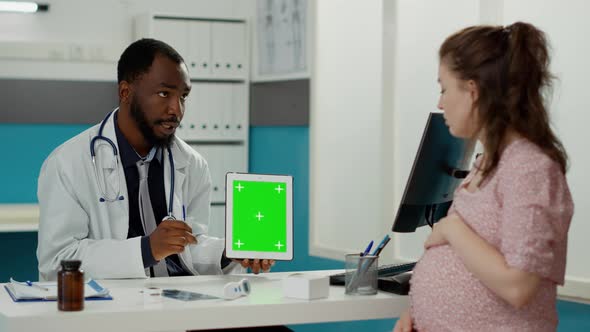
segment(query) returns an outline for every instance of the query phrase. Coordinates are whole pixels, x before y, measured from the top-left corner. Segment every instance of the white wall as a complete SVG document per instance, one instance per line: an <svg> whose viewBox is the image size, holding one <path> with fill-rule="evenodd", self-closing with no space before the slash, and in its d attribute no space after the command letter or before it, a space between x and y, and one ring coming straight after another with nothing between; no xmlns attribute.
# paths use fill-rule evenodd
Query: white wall
<svg viewBox="0 0 590 332"><path fill-rule="evenodd" d="M382 172L382 132L381 128L382 108L382 53L383 9L381 1L355 1L323 0L309 2L315 9L315 37L311 92L310 137L310 253L342 260L345 253L356 252L370 240L380 238L386 231L381 230L382 210L382 193L379 176Z"/></svg>
<svg viewBox="0 0 590 332"><path fill-rule="evenodd" d="M134 40L132 20L136 15L150 11L161 13L175 13L189 16L212 17L248 17L251 13L252 1L230 0L170 0L166 1L150 0L107 0L95 1L51 0L49 12L34 14L2 14L0 21L0 42L13 41L57 42L76 43L95 43L104 45L116 54L120 54L128 44ZM116 62L108 63L14 60L0 60L0 78L31 78L91 80L116 80Z"/></svg>
<svg viewBox="0 0 590 332"><path fill-rule="evenodd" d="M471 0L430 1L426 0L397 0L396 60L394 70L395 89L393 90L394 100L394 168L386 171L394 171L395 203L391 208L391 214L395 215L407 181L429 112L436 111L440 88L437 82L438 68L438 48L447 36L465 26L478 24L480 17L479 2ZM430 229L422 226L416 233L396 234L394 239L395 257L405 260L415 260L420 257L423 251L423 244Z"/></svg>
<svg viewBox="0 0 590 332"><path fill-rule="evenodd" d="M310 141L310 252L316 255L342 260L345 253L356 252L371 239L377 240L390 231L397 206L413 161L427 114L436 109L438 93L437 78L437 48L447 35L468 24L476 24L479 20L479 3L471 0L433 1L417 1L411 0L358 2L322 1L316 4L315 68L312 74ZM382 255L382 262L392 262L395 248L399 259L416 259L421 254L424 232L396 237Z"/></svg>

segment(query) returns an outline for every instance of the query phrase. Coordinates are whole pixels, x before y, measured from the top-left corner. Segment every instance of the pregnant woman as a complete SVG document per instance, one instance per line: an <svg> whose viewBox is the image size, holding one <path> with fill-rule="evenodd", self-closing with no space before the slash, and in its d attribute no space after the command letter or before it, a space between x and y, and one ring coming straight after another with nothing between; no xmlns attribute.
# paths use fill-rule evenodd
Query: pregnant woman
<svg viewBox="0 0 590 332"><path fill-rule="evenodd" d="M473 169L455 193L455 200L447 215L435 225L425 244L425 252L415 268L411 282L410 307L398 321L393 331L555 331L557 326L556 287L564 283L568 231L573 212L573 204L566 180L567 156L562 144L551 129L544 99L546 88L550 88L552 76L548 69L549 56L544 33L530 24L518 22L506 27L478 26L466 28L448 37L441 46L439 53L439 80L441 92L438 108L442 110L451 134L457 137L479 139L485 152L476 159Z"/></svg>

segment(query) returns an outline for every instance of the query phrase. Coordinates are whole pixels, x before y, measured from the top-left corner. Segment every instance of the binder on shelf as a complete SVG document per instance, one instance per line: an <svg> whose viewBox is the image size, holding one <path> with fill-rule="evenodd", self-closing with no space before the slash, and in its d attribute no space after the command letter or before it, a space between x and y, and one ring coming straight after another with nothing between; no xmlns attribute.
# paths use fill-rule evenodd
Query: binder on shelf
<svg viewBox="0 0 590 332"><path fill-rule="evenodd" d="M191 73L191 77L201 77L206 78L211 77L211 67L210 63L211 57L210 43L211 33L211 23L204 21L189 21L188 38L189 50L187 64Z"/></svg>
<svg viewBox="0 0 590 332"><path fill-rule="evenodd" d="M219 139L219 134L220 120L221 116L220 113L223 106L222 94L219 90L219 83L208 83L207 88L210 94L204 98L208 98L208 107L206 112L209 124L209 128L208 135L209 139L214 140Z"/></svg>
<svg viewBox="0 0 590 332"><path fill-rule="evenodd" d="M185 105L185 111L181 125L177 129L177 135L184 140L190 140L195 138L194 133L194 124L195 112L198 107L198 98L197 91L191 91L188 99Z"/></svg>
<svg viewBox="0 0 590 332"><path fill-rule="evenodd" d="M154 20L153 25L153 37L163 41L173 47L180 55L184 57L188 55L188 42L187 38L188 28L188 24L186 21L176 20Z"/></svg>
<svg viewBox="0 0 590 332"><path fill-rule="evenodd" d="M195 138L205 139L209 139L212 126L210 122L209 115L211 107L214 103L212 100L211 92L209 88L210 83L195 83L192 88L196 90L198 101L198 106L193 110L195 118Z"/></svg>
<svg viewBox="0 0 590 332"><path fill-rule="evenodd" d="M227 138L232 138L231 131L232 106L233 102L234 88L233 90L234 84L229 83L219 84L219 89L220 97L219 102L220 108L218 112L218 115L220 119L220 129L218 133L218 137Z"/></svg>
<svg viewBox="0 0 590 332"><path fill-rule="evenodd" d="M224 35L220 25L223 23L214 23L211 28L211 52L212 72L212 76L219 78L224 77L223 72L223 49Z"/></svg>
<svg viewBox="0 0 590 332"><path fill-rule="evenodd" d="M246 55L246 44L247 38L246 33L245 24L232 24L228 26L228 36L231 41L231 47L233 51L229 53L229 57L232 64L230 75L235 78L244 78L246 73L247 73L246 68L247 69L245 61Z"/></svg>
<svg viewBox="0 0 590 332"><path fill-rule="evenodd" d="M232 100L231 111L231 137L240 140L244 140L247 136L247 128L248 108L249 102L248 104L247 86L238 84L233 86Z"/></svg>

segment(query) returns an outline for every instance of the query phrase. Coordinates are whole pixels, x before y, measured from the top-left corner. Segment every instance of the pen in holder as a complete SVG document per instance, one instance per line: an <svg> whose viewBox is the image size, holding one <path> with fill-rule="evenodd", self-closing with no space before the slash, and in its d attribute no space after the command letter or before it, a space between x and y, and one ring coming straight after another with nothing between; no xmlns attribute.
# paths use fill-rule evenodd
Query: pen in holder
<svg viewBox="0 0 590 332"><path fill-rule="evenodd" d="M377 294L378 284L378 256L372 255L349 254L345 256L345 294L352 295L372 295Z"/></svg>

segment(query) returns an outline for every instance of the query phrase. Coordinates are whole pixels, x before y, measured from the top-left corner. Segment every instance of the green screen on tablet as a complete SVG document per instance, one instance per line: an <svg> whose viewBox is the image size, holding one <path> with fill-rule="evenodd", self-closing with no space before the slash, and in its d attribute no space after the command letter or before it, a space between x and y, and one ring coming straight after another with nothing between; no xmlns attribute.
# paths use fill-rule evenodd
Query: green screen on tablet
<svg viewBox="0 0 590 332"><path fill-rule="evenodd" d="M292 259L292 178L287 176L252 174L228 173L226 181L226 255L231 258L258 258L281 259Z"/></svg>

